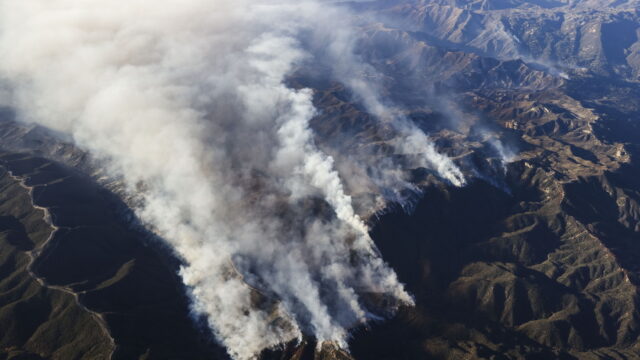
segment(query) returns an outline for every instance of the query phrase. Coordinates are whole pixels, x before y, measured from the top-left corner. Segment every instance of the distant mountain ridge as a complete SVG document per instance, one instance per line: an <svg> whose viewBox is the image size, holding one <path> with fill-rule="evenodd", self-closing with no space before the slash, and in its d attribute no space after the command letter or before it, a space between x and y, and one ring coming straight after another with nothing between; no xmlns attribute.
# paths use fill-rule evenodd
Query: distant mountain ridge
<svg viewBox="0 0 640 360"><path fill-rule="evenodd" d="M421 33L438 40L442 46L502 59L520 59L568 72L591 71L602 75L619 77L631 80L638 80L640 75L640 45L638 35L639 1L579 1L562 3L558 1L446 1L383 2L367 6L374 11L380 11L394 19L401 29Z"/></svg>

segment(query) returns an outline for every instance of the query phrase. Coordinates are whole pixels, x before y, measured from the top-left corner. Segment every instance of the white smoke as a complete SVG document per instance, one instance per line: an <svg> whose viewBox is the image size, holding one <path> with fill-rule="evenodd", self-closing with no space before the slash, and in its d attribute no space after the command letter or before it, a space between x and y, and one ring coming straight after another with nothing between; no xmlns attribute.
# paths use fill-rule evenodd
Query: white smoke
<svg viewBox="0 0 640 360"><path fill-rule="evenodd" d="M434 144L425 133L403 114L401 110L388 99L382 100L383 88L380 79L384 76L371 65L362 60L356 52L357 43L362 36L356 33L358 26L377 20L365 16L355 23L349 18L341 18L339 25L324 29L321 34L331 40L322 37L313 39L315 43L326 44L320 61L330 65L333 76L341 81L353 94L355 100L363 105L368 113L375 117L384 126L388 126L397 135L390 143L393 147L395 155L402 155L405 162L401 165L392 160L378 158L374 164L370 164L361 157L348 166L361 168L360 172L366 172L377 187L384 190L385 194L378 197L377 203L382 204L393 202L401 205L409 199L403 194L404 190L420 191L407 179L406 168L424 168L432 170L442 178L455 186L462 186L466 184L466 179L456 164L447 156L438 152ZM364 158L373 157L366 153Z"/></svg>
<svg viewBox="0 0 640 360"><path fill-rule="evenodd" d="M394 145L399 153L405 155L412 155L413 160L410 166L415 167L421 167L434 170L441 177L456 186L461 186L465 185L466 181L462 173L452 160L445 155L439 153L433 143L424 132L397 110L384 104L378 97L379 91L374 91L376 84L372 82L365 82L359 79L352 78L347 75L349 72L345 71L343 77L353 90L362 100L369 112L381 119L386 120L391 119L390 124L400 135ZM396 173L395 169L389 173Z"/></svg>
<svg viewBox="0 0 640 360"><path fill-rule="evenodd" d="M347 31L338 30L345 23L331 20L349 15L340 10L316 1L170 0L155 3L145 0L0 0L0 70L4 79L14 87L12 103L24 120L36 122L72 136L76 144L101 160L113 175L122 177L129 193L142 199L136 214L154 231L171 244L185 264L180 275L190 288L195 310L206 316L215 334L235 359L252 359L263 350L307 335L345 347L349 329L367 320L366 293L390 297L391 308L413 303L394 273L380 257L362 219L356 214L331 157L318 150L307 122L316 114L310 89L295 90L284 85L288 75L313 54L302 49L299 37L303 32L330 39L328 53L351 53ZM394 124L407 141L399 142L401 151L420 155L422 166L431 168L458 186L465 180L449 158L438 153L425 135L403 119ZM383 108L377 94L371 94L367 106L382 114ZM331 211L323 210L318 197L331 206ZM349 67L356 67L358 62L352 58Z"/></svg>

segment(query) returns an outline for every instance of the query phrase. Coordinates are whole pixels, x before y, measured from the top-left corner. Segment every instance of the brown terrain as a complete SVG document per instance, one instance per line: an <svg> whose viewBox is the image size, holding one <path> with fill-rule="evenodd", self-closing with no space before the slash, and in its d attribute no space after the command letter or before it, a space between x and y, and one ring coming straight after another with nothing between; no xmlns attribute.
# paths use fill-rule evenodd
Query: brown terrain
<svg viewBox="0 0 640 360"><path fill-rule="evenodd" d="M369 218L373 236L382 254L416 298L416 304L387 319L354 330L348 353L326 344L318 350L313 339L263 354L262 359L300 360L533 359L640 359L640 125L640 23L636 1L605 1L443 0L439 1L380 1L351 4L358 11L384 16L389 21L368 23L361 27L360 53L379 72L386 99L432 138L464 171L471 183L461 189L447 184L425 169L410 169L423 192L409 210L393 205ZM139 227L115 185L96 181L104 175L86 155L42 127L16 123L10 111L5 110L0 127L0 233L0 359L226 359L225 351L214 344L201 324L190 316L185 290L175 272L180 263L152 235ZM313 88L319 114L312 122L320 146L329 154L348 151L357 162L358 156L388 156L395 133L358 103L342 83L317 77L320 62L291 76L292 86ZM491 141L497 141L515 155L503 167L499 150ZM367 198L367 194L353 193L354 199Z"/></svg>

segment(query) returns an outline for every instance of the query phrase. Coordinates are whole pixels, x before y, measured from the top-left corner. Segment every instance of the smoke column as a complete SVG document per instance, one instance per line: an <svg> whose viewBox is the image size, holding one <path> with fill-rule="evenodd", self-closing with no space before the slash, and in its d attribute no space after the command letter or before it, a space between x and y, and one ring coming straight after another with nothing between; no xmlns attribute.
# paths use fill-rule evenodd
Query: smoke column
<svg viewBox="0 0 640 360"><path fill-rule="evenodd" d="M315 34L328 40L328 45L349 52L349 44L338 29L343 23L331 20L349 17L344 11L316 1L172 0L153 2L146 0L0 0L0 70L4 81L12 87L11 103L24 121L35 122L70 135L78 146L94 155L114 177L122 177L128 193L140 200L135 210L147 226L168 242L184 262L180 275L191 292L194 310L206 316L216 337L235 359L253 359L264 349L309 335L345 348L349 329L367 321L366 294L376 293L389 298L390 310L413 302L394 273L380 257L335 168L334 159L319 150L307 122L316 114L310 89L295 90L284 85L288 75L314 54L301 47L300 34ZM408 139L406 151L422 153L423 163L454 183L462 184L462 175L448 158L437 153L424 134L416 132L403 121L396 125Z"/></svg>
<svg viewBox="0 0 640 360"><path fill-rule="evenodd" d="M437 151L433 143L424 132L405 116L399 108L388 99L381 99L382 86L376 79L381 77L375 67L363 61L354 49L358 48L357 41L363 37L355 32L357 25L345 21L338 26L333 26L331 30L326 29L322 34L329 35L330 41L325 40L327 50L319 52L325 57L320 60L332 65L331 70L334 76L347 86L357 100L365 107L368 112L382 122L389 124L398 136L393 144L396 154L405 155L406 168L425 168L432 169L443 179L455 186L463 186L466 182L463 174L451 159ZM374 173L371 179L376 185L392 194L385 200L401 203L406 199L399 193L404 189L411 189L415 187L406 180L404 172L394 162L382 162L378 161L375 165L375 169L367 169L369 173ZM372 14L363 16L365 24L378 22L376 18L369 18ZM361 27L360 31L365 32Z"/></svg>

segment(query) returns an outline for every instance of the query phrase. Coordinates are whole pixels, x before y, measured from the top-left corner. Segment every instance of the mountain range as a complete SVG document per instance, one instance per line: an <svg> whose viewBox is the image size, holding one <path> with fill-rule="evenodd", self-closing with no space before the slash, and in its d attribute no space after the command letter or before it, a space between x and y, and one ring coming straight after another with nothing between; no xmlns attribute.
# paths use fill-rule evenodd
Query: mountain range
<svg viewBox="0 0 640 360"><path fill-rule="evenodd" d="M386 101L432 140L440 152L450 157L468 178L467 186L456 187L428 168L409 168L414 189L403 194L410 201L371 208L374 189L343 180L380 253L415 299L415 306L402 306L397 312L352 329L348 350L327 343L318 345L312 336L262 353L261 360L520 359L639 359L640 351L640 129L640 1L632 0L380 0L342 4L359 16L356 51L372 67L361 74L375 78ZM126 196L121 183L70 139L44 127L19 121L9 106L0 117L0 359L227 359L226 350L211 337L205 321L190 313L188 291L178 275L182 260L153 232L141 225L132 209L136 200ZM338 170L349 165L338 154L348 152L350 161L395 156L399 164L410 164L411 154L393 154L393 147L400 135L384 120L377 119L345 83L325 77L327 64L313 58L290 75L286 83L293 89L311 88L317 114L310 122L318 147L335 158Z"/></svg>

